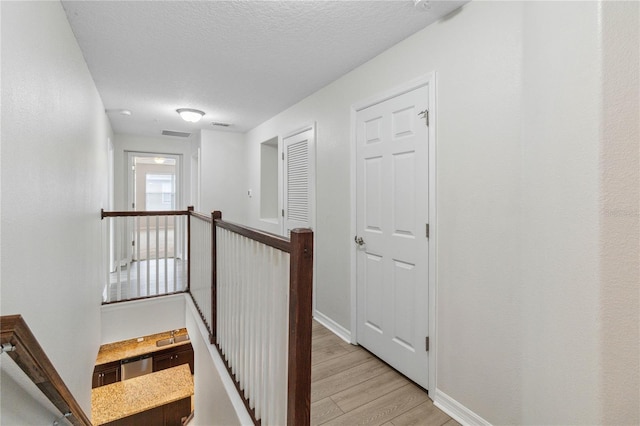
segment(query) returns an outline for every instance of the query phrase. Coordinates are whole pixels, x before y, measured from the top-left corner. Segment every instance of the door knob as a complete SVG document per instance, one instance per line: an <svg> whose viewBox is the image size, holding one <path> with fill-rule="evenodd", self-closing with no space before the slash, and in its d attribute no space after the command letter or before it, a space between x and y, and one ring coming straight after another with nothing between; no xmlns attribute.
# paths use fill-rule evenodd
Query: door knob
<svg viewBox="0 0 640 426"><path fill-rule="evenodd" d="M360 246L364 245L364 241L362 237L355 236L354 239L355 243L359 245Z"/></svg>

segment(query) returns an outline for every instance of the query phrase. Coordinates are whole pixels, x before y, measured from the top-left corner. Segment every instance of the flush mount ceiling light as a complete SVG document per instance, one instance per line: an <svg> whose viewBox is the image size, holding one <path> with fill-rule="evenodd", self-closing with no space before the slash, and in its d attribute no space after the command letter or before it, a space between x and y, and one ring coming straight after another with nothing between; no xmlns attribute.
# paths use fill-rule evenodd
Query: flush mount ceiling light
<svg viewBox="0 0 640 426"><path fill-rule="evenodd" d="M429 1L430 0L414 0L414 7L419 10L429 10L431 9L431 5Z"/></svg>
<svg viewBox="0 0 640 426"><path fill-rule="evenodd" d="M176 110L179 115L180 115L182 119L188 122L195 123L199 121L205 114L204 112L196 109L182 108Z"/></svg>

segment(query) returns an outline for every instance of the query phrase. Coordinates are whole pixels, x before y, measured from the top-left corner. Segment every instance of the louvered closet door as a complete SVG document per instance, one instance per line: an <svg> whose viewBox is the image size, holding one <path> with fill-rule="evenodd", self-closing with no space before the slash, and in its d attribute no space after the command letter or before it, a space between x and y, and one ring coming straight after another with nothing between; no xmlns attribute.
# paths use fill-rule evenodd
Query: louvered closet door
<svg viewBox="0 0 640 426"><path fill-rule="evenodd" d="M284 232L287 237L292 229L311 227L311 195L310 162L311 156L310 150L313 144L313 129L311 128L300 133L285 138L283 142L284 152L284 225Z"/></svg>

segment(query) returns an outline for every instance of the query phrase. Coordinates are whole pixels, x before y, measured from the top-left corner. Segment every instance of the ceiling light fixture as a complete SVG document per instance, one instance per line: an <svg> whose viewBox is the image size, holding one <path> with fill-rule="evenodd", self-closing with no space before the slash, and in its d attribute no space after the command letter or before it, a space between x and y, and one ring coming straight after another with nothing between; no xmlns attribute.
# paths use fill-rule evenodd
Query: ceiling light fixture
<svg viewBox="0 0 640 426"><path fill-rule="evenodd" d="M429 10L431 9L431 5L429 0L414 0L414 6L416 9L423 10Z"/></svg>
<svg viewBox="0 0 640 426"><path fill-rule="evenodd" d="M179 115L180 115L182 119L188 122L195 123L199 121L205 114L204 112L199 110L186 108L181 108L176 110Z"/></svg>

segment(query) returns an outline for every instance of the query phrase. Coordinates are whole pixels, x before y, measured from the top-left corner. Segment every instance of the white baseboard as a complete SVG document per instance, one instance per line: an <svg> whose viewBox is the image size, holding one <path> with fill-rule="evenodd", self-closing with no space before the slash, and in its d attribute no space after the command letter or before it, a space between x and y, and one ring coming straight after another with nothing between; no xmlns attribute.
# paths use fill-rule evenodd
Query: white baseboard
<svg viewBox="0 0 640 426"><path fill-rule="evenodd" d="M455 420L464 425L491 426L490 423L448 395L438 389L436 389L433 400L435 406L439 408Z"/></svg>
<svg viewBox="0 0 640 426"><path fill-rule="evenodd" d="M323 314L316 309L314 312L314 319L327 328L335 334L346 342L355 344L356 343L351 341L351 332L330 318Z"/></svg>

